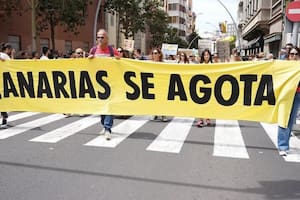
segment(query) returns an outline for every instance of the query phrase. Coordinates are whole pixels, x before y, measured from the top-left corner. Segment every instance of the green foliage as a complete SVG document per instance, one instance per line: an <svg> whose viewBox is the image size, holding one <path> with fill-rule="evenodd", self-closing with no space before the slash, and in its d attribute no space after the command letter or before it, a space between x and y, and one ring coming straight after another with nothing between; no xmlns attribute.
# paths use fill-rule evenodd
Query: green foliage
<svg viewBox="0 0 300 200"><path fill-rule="evenodd" d="M22 13L22 11L21 0L0 0L0 18L3 20L5 20L12 15L13 11L14 12L19 15L23 14Z"/></svg>
<svg viewBox="0 0 300 200"><path fill-rule="evenodd" d="M85 24L85 19L87 15L87 8L88 4L92 2L91 0L40 0L37 6L37 11L38 15L37 22L39 30L42 31L47 30L49 27L54 26L61 25L65 27L65 31L69 31L75 33L73 34L78 34L78 26L81 26Z"/></svg>
<svg viewBox="0 0 300 200"><path fill-rule="evenodd" d="M151 0L145 2L144 7L145 12L143 17L144 17L149 28L149 32L151 33L152 37L151 43L151 47L157 47L161 45L164 42L165 38L165 34L168 30L168 17L166 13L158 7L160 6L159 1Z"/></svg>
<svg viewBox="0 0 300 200"><path fill-rule="evenodd" d="M142 7L140 6L142 2L142 0L126 0L128 1L120 0L107 0L105 5L106 11L107 11L112 14L117 14L118 19L121 26L121 34L122 32L127 40L129 37L133 37L135 33L137 33L139 30L143 32L145 29L145 21L143 17L144 11Z"/></svg>
<svg viewBox="0 0 300 200"><path fill-rule="evenodd" d="M78 27L84 25L87 14L87 10L88 4L93 2L90 0L39 0L36 7L37 15L37 28L40 33L48 29L50 29L51 34L52 48L55 49L55 27L59 25L65 27L65 32L72 32L75 34L79 34Z"/></svg>
<svg viewBox="0 0 300 200"><path fill-rule="evenodd" d="M178 44L178 47L181 48L186 48L188 44L187 43L185 40L181 39L178 35L178 30L177 28L173 28L169 27L166 32L165 35L164 43L173 44Z"/></svg>

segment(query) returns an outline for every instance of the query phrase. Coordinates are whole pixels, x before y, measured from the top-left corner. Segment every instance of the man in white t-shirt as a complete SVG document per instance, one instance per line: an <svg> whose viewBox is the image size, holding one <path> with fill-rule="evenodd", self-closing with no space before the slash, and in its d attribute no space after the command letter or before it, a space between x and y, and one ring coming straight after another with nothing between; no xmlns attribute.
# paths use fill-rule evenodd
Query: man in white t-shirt
<svg viewBox="0 0 300 200"><path fill-rule="evenodd" d="M15 51L9 43L6 43L1 45L0 60L3 61L9 60L13 59L13 56ZM8 127L7 123L8 113L6 112L1 112L2 120L2 125L1 123L0 128L6 128Z"/></svg>

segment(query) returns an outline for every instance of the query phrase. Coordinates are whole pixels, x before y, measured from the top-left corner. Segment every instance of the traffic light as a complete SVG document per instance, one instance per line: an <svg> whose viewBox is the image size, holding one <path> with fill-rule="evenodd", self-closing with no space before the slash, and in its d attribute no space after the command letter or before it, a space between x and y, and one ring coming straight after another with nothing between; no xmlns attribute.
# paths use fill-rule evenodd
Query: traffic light
<svg viewBox="0 0 300 200"><path fill-rule="evenodd" d="M226 33L227 31L227 25L226 21L224 22L220 22L219 24L220 32L222 33Z"/></svg>

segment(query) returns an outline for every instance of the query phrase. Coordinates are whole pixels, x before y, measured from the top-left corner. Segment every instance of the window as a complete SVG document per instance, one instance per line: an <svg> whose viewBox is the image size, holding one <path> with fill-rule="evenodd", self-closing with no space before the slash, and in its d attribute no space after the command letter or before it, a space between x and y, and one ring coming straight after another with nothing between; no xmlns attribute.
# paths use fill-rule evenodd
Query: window
<svg viewBox="0 0 300 200"><path fill-rule="evenodd" d="M13 36L9 35L8 38L8 44L9 42L16 51L20 51L21 49L21 47L20 36Z"/></svg>
<svg viewBox="0 0 300 200"><path fill-rule="evenodd" d="M177 10L177 4L169 4L168 9L169 11L173 10Z"/></svg>
<svg viewBox="0 0 300 200"><path fill-rule="evenodd" d="M49 44L49 39L40 39L40 44L41 48L44 47L48 47L48 49L50 45Z"/></svg>
<svg viewBox="0 0 300 200"><path fill-rule="evenodd" d="M67 52L71 52L72 50L72 41L66 40L65 43L65 51Z"/></svg>
<svg viewBox="0 0 300 200"><path fill-rule="evenodd" d="M89 50L89 43L87 42L83 42L83 46L82 49L87 52L89 52L90 48Z"/></svg>

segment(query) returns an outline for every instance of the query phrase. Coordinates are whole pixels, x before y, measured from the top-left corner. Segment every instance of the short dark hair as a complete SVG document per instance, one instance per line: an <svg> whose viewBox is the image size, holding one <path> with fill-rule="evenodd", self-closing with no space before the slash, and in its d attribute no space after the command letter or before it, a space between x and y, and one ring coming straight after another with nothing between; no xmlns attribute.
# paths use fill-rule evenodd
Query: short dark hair
<svg viewBox="0 0 300 200"><path fill-rule="evenodd" d="M42 52L44 55L48 52L49 48L45 46L43 47L42 48Z"/></svg>
<svg viewBox="0 0 300 200"><path fill-rule="evenodd" d="M11 44L7 43L2 43L1 46L1 51L5 51L7 49L12 49L12 48Z"/></svg>

